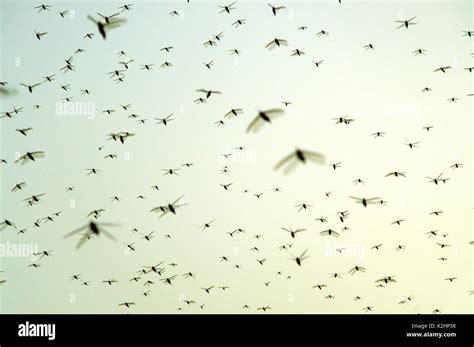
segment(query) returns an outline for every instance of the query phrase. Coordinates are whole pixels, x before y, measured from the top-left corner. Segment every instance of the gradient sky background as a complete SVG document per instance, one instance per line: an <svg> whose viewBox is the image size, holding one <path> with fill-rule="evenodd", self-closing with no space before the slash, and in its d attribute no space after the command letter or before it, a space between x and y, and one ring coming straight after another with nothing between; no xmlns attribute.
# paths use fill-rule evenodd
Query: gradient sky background
<svg viewBox="0 0 474 347"><path fill-rule="evenodd" d="M30 258L0 257L1 277L8 282L0 286L0 313L175 313L179 307L185 312L212 313L256 312L257 307L271 305L273 313L360 313L368 305L378 313L472 313L474 296L467 294L473 288L473 233L472 108L473 78L464 68L472 66L473 39L462 35L462 31L473 30L473 1L361 2L314 1L275 3L288 6L275 17L265 1L238 1L232 14L218 13L224 2L182 1L134 1L133 9L121 15L128 23L109 32L105 42L86 15L113 14L122 1L49 2L52 11L36 13L37 2L1 0L0 5L1 43L0 79L18 92L0 99L0 112L24 107L18 117L0 119L1 139L0 156L9 162L1 165L0 219L13 221L24 234L8 228L0 233L2 243L37 245L39 251L54 250L54 256L34 261L42 266L34 270ZM106 210L98 221L121 224L108 230L118 238L116 243L102 236L75 250L78 237L63 239L64 234L88 222L88 212L102 208ZM326 156L326 165L307 164L287 175L273 170L274 164L297 147L320 152ZM260 109L283 107L286 114L255 134L245 134L246 127ZM95 108L95 117L57 114L57 101L72 96L75 103L87 102ZM156 274L143 275L139 283L128 282L143 267L163 261L168 264L162 278L178 274L172 286L164 285ZM123 49L132 60L123 83L116 84L106 73L122 67L117 52ZM149 210L172 201L184 194L187 205L160 219ZM23 165L13 164L17 154L36 150L45 151L46 158ZM389 205L363 207L348 196L382 197ZM307 249L309 256L299 268L279 246L293 242L290 252L296 255ZM39 85L31 95L19 83L32 84L55 72L55 82ZM204 104L194 104L199 88L220 90ZM122 131L136 133L123 144L107 140L107 134ZM215 125L232 108L242 108L245 113L219 127ZM264 46L275 37L286 39L290 45L269 51ZM32 227L35 220L63 211L54 223L42 223L40 228ZM426 176L434 177L442 172L451 179L441 186L427 182ZM339 232L344 225L351 227L338 238L318 235L329 227ZM397 30L394 21L414 17L417 25ZM377 288L375 280L396 274L397 283ZM23 199L46 192L40 204L28 208ZM174 121L164 128L152 119L174 113ZM332 118L348 115L356 120L349 125L335 125ZM203 43L222 31L224 35L215 47L203 47ZM293 240L281 227L307 228ZM72 54L75 72L58 72ZM78 273L91 282L88 288L68 277ZM163 176L161 169L180 168L179 176ZM349 210L351 215L342 225L335 212ZM406 172L406 178L383 177L392 170ZM28 182L23 191L11 193L11 188L22 180ZM156 237L147 243L132 227L144 234L154 231ZM74 9L74 16L61 19L57 10ZM367 268L366 273L347 274L355 264ZM25 138L14 129L32 126L33 130ZM294 206L303 202L312 205L311 211L298 211ZM135 242L136 251L128 255L124 243ZM147 120L144 125L128 117L132 112ZM100 175L87 177L87 168L102 169ZM137 304L129 310L117 306L126 300ZM247 232L231 237L226 233L241 227ZM214 219L213 227L202 232L199 226ZM453 67L445 74L432 70L445 65ZM428 238L425 232L438 229L441 236ZM231 23L245 17L246 25L236 28ZM405 145L405 138L420 145L414 150ZM120 282L111 286L100 282L111 277ZM196 279L183 279L184 272L196 272ZM300 57L289 56L297 48L307 53ZM155 64L151 71L140 70L140 64ZM39 42L33 31L49 32ZM385 137L374 139L370 133L385 131ZM416 56L411 52L421 47L428 53ZM210 71L203 65L212 59L216 63ZM365 186L352 184L357 177L366 181ZM321 29L330 32L328 37L315 36ZM164 46L175 46L169 54L159 50ZM463 169L450 170L453 163L463 163ZM103 159L109 152L119 155L117 159ZM342 279L331 279L329 273L342 273ZM403 305L398 303L411 294L414 299ZM311 287L323 283L329 286L322 291ZM217 286L207 295L200 287ZM376 47L372 52L362 47L370 42ZM397 218L406 220L401 226L391 225ZM341 162L341 167L334 171L328 164ZM228 192L218 185L233 182ZM101 113L107 108L116 110L111 116ZM240 56L230 55L230 49L240 49ZM219 256L229 256L230 262L219 262ZM156 282L148 288L142 285L148 279ZM59 85L71 84L70 91L63 91ZM92 40L82 38L87 33L96 33ZM131 103L132 107L126 112L119 106ZM437 210L445 211L438 217L428 214ZM314 220L327 215L328 224ZM397 245L406 245L405 251L395 252ZM92 95L81 95L80 90L88 88ZM447 102L450 97L460 98L456 104ZM150 289L150 297L143 297L140 292ZM423 87L431 87L432 93L421 93ZM268 258L263 267L255 259ZM290 101L294 104L284 108L281 101ZM230 174L219 173L228 164ZM325 62L317 69L312 60ZM188 161L195 164L189 168L180 166ZM271 192L274 187L282 187L282 193ZM448 277L458 277L452 284L444 279ZM194 300L196 305L188 305L181 300ZM167 60L173 67L159 68ZM379 252L370 248L382 242ZM442 249L435 242L452 245ZM180 17L167 15L175 9ZM109 200L117 194L120 203ZM421 127L433 125L429 133ZM228 285L226 292L216 287ZM334 249L346 248L341 255ZM86 52L73 54L80 47ZM66 193L67 185L76 189ZM247 303L249 311L240 310ZM160 191L149 189L156 184Z"/></svg>

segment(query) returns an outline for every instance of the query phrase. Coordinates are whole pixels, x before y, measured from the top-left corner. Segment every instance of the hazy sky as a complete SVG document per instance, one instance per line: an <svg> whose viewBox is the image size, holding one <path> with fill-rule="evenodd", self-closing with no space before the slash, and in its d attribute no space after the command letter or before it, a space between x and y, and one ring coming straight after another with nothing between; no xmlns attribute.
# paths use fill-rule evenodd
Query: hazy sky
<svg viewBox="0 0 474 347"><path fill-rule="evenodd" d="M465 68L473 66L473 40L462 32L473 30L473 1L381 1L310 1L273 3L286 6L275 17L266 1L238 1L230 14L219 12L226 2L182 1L133 1L132 10L119 14L128 22L108 32L104 41L87 15L114 14L123 2L105 1L48 2L51 11L37 13L38 2L0 0L1 46L0 81L7 81L11 95L0 97L0 113L24 107L14 118L0 118L1 139L0 156L8 162L1 165L0 221L7 219L18 226L0 231L1 245L30 245L38 251L53 250L53 256L36 259L9 256L1 258L0 312L9 313L173 313L177 312L220 313L260 312L257 307L270 306L273 313L361 313L369 305L375 313L473 313L473 236L472 106L473 78ZM115 243L102 235L76 250L79 235L64 240L63 235L89 222L88 214L95 209L105 209L97 221L120 224L106 229L118 239ZM276 163L297 147L323 153L326 163L301 165L287 175L273 169ZM244 132L259 110L282 108L286 112L254 134ZM160 218L149 210L182 197L183 207ZM13 161L27 151L45 151L45 157L22 165ZM126 58L133 59L120 84L106 73L119 69ZM389 204L362 206L348 196L381 198ZM138 275L139 269L163 262L164 274ZM221 91L200 105L192 101L205 95L196 91L201 88ZM122 144L108 139L108 134L124 131L134 134ZM289 45L268 51L264 46L276 37L287 40ZM295 257L307 249L308 258L299 266L281 246L292 244L288 251ZM61 99L72 96L73 114L61 114ZM19 83L34 84L53 74L55 80L36 86L31 94ZM398 29L395 21L413 18L416 25ZM223 116L232 108L242 108L243 114L227 120ZM397 281L378 288L376 280L393 275ZM42 193L41 202L29 207L24 199ZM427 181L441 173L450 180L436 185ZM59 72L71 55L75 71ZM280 228L306 228L294 238ZM165 126L155 121L172 113L174 120ZM333 118L349 115L351 124L337 124ZM349 210L349 218L341 224L336 212ZM348 274L355 265L365 267L366 273ZM163 169L179 168L178 175L163 175ZM319 235L331 227L340 237ZM404 172L406 177L384 177L392 171ZM22 191L10 191L19 182L27 182ZM53 223L41 220L61 210ZM89 286L68 278L77 273ZM312 206L310 211L294 208L303 202ZM159 281L177 274L171 286ZM137 303L129 310L117 305L124 302ZM14 130L33 127L26 137ZM452 66L446 73L433 71L440 66ZM86 175L91 167L102 170L98 175ZM231 237L228 233L240 227L246 231ZM154 231L154 236L149 243L141 235ZM200 225L213 220L212 227L201 231ZM232 26L237 19L245 19L245 26ZM204 48L204 42L213 39L217 45ZM182 277L187 271L197 274L195 279ZM111 286L101 282L113 278L119 281ZM136 251L129 253L125 244L133 243ZM151 71L141 69L143 64L154 64ZM383 138L370 136L377 131L386 133ZM311 288L319 283L328 285L322 290ZM38 41L34 32L48 32ZM294 48L306 54L291 57ZM416 49L426 49L426 54L414 55ZM454 163L463 163L463 168L450 169ZM340 273L343 278L330 278L330 273ZM216 286L209 294L200 288ZM406 142L420 142L411 150ZM233 183L226 192L220 184ZM57 11L70 10L62 19ZM102 112L107 109L116 110L110 116ZM315 219L327 216L327 224ZM159 49L174 46L170 53ZM375 50L363 49L370 42ZM203 65L213 60L211 70ZM329 165L340 162L336 171ZM322 29L330 34L318 37ZM391 223L404 218L400 226ZM132 104L128 111L119 106ZM103 158L116 153L117 159ZM165 61L173 66L160 68ZM442 209L440 216L429 214ZM434 229L438 236L427 237ZM220 41L212 38L222 32ZM129 280L140 275L138 283ZM383 244L378 251L370 247Z"/></svg>

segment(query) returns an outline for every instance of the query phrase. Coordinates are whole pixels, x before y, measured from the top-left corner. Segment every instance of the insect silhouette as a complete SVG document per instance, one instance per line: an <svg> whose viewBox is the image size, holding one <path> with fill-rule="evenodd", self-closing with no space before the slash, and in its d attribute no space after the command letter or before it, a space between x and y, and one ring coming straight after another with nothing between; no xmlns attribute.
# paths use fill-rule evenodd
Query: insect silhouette
<svg viewBox="0 0 474 347"><path fill-rule="evenodd" d="M289 253L291 256L290 260L291 259L296 262L297 265L300 266L302 265L302 261L308 258L310 256L306 254L308 250L307 248L306 250L302 252L299 256L295 256L290 253Z"/></svg>
<svg viewBox="0 0 474 347"><path fill-rule="evenodd" d="M64 238L68 238L81 232L85 230L85 234L81 238L75 249L79 249L86 241L91 239L92 236L98 236L102 234L114 241L117 239L114 236L108 232L102 227L107 226L118 226L118 224L112 223L97 223L91 220L89 223L70 232L65 235Z"/></svg>
<svg viewBox="0 0 474 347"><path fill-rule="evenodd" d="M274 170L278 170L283 167L283 173L288 173L292 171L300 164L305 164L309 162L313 162L319 164L325 164L325 158L323 154L316 152L297 148L291 153L282 159L275 165Z"/></svg>

